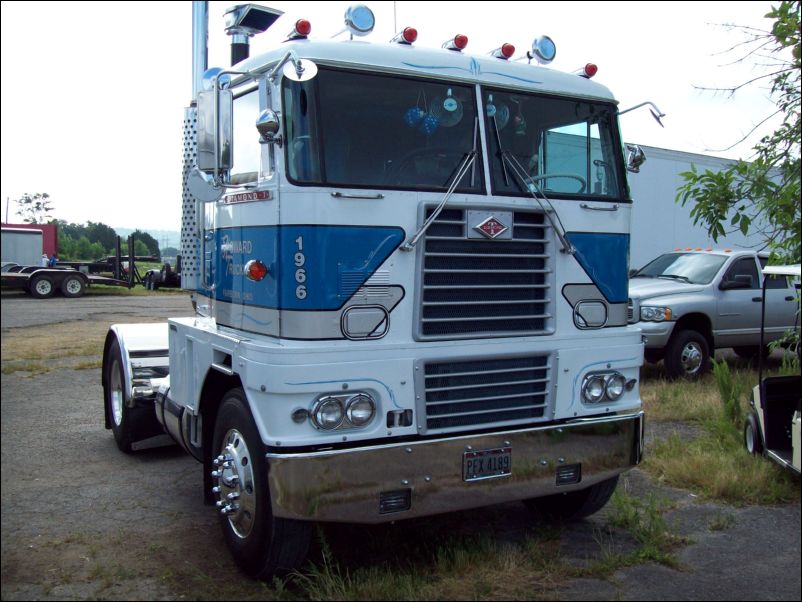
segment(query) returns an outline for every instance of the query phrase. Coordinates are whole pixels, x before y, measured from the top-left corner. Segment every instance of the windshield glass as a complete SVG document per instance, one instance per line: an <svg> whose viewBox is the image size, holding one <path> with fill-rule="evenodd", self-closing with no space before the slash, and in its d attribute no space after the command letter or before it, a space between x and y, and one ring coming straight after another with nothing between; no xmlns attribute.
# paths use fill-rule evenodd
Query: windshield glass
<svg viewBox="0 0 802 602"><path fill-rule="evenodd" d="M638 271L633 277L668 278L695 284L709 284L713 279L727 259L725 256L709 254L687 253L673 253L661 255Z"/></svg>
<svg viewBox="0 0 802 602"><path fill-rule="evenodd" d="M484 90L485 115L490 157L493 190L495 194L529 195L528 184L520 174L530 177L535 185L549 196L572 195L623 198L622 167L623 157L617 134L615 107L587 102L491 90ZM511 162L521 167L516 170Z"/></svg>
<svg viewBox="0 0 802 602"><path fill-rule="evenodd" d="M446 190L469 152L478 146L478 122L473 89L469 86L437 83L415 79L349 72L321 68L316 79L302 83L284 80L283 103L287 133L286 157L288 177L297 184L424 190ZM470 192L484 191L480 156L460 181L457 191Z"/></svg>

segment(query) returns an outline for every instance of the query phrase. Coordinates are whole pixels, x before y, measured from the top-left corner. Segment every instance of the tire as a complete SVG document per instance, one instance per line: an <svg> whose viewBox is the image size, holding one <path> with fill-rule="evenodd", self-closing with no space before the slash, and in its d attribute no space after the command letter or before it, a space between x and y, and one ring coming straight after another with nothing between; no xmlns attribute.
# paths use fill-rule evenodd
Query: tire
<svg viewBox="0 0 802 602"><path fill-rule="evenodd" d="M286 573L298 567L306 557L312 533L312 523L273 517L267 478L267 465L264 459L264 446L250 412L244 392L240 387L229 391L223 398L215 423L212 452L216 457L214 463L212 496L216 501L224 537L231 553L239 567L250 576L258 579L269 580L275 575Z"/></svg>
<svg viewBox="0 0 802 602"><path fill-rule="evenodd" d="M115 339L109 349L109 360L105 362L104 395L104 402L108 419L107 428L111 427L118 449L124 453L131 453L135 442L144 440L165 433L156 417L154 407L152 403L131 407L128 403L130 394L126 391L122 357L119 342Z"/></svg>
<svg viewBox="0 0 802 602"><path fill-rule="evenodd" d="M29 284L29 291L32 296L39 299L49 298L55 293L55 287L52 278L49 276L42 274L33 277Z"/></svg>
<svg viewBox="0 0 802 602"><path fill-rule="evenodd" d="M525 505L534 515L554 520L578 520L596 513L608 502L615 490L620 476L616 476L581 490L577 490L559 494L525 500Z"/></svg>
<svg viewBox="0 0 802 602"><path fill-rule="evenodd" d="M64 297L71 298L76 298L80 297L84 294L86 286L84 281L80 276L74 275L68 275L62 282L61 287L61 291Z"/></svg>
<svg viewBox="0 0 802 602"><path fill-rule="evenodd" d="M667 375L671 378L683 378L691 380L698 378L709 370L710 354L708 343L705 337L697 331L691 330L681 330L670 340L665 352L664 363Z"/></svg>
<svg viewBox="0 0 802 602"><path fill-rule="evenodd" d="M763 453L764 448L762 436L757 415L752 411L746 417L744 428L744 442L747 452L753 455L759 455Z"/></svg>

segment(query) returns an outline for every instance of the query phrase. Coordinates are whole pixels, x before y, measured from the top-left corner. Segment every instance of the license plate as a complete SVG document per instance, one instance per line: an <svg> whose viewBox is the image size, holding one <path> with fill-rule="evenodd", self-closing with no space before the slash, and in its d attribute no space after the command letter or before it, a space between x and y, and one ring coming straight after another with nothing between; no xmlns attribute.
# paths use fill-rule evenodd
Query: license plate
<svg viewBox="0 0 802 602"><path fill-rule="evenodd" d="M467 482L481 480L504 477L511 475L511 447L505 447L485 450L469 451L464 452L463 457L463 480Z"/></svg>

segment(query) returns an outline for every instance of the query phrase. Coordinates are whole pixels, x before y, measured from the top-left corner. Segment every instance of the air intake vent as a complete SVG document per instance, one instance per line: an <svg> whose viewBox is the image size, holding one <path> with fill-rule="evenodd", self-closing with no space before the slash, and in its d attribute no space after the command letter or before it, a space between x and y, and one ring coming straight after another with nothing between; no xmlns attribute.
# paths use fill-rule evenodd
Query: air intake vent
<svg viewBox="0 0 802 602"><path fill-rule="evenodd" d="M551 271L550 228L542 213L532 212L498 212L461 209L447 209L442 212L426 232L420 292L419 339L446 339L532 335L546 333L551 319L551 295L549 281ZM482 235L474 228L492 217L495 221L494 226L507 228L510 233L494 238Z"/></svg>

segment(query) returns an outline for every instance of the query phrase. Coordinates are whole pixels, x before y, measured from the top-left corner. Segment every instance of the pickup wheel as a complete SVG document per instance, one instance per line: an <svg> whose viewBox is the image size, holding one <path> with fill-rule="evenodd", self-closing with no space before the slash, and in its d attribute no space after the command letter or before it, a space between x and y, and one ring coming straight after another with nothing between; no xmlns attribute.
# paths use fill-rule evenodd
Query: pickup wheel
<svg viewBox="0 0 802 602"><path fill-rule="evenodd" d="M250 412L244 392L240 387L225 394L220 407L215 425L212 451L217 455L213 462L212 480L215 485L212 490L226 542L237 564L251 577L268 580L277 574L285 573L297 568L306 557L312 532L312 523L274 517L272 511L263 443Z"/></svg>
<svg viewBox="0 0 802 602"><path fill-rule="evenodd" d="M699 332L692 330L681 330L670 340L666 348L664 362L667 375L671 378L697 379L709 369L710 355L709 348L706 338Z"/></svg>
<svg viewBox="0 0 802 602"><path fill-rule="evenodd" d="M762 454L764 448L758 418L753 410L746 417L744 428L744 442L747 452L753 455Z"/></svg>
<svg viewBox="0 0 802 602"><path fill-rule="evenodd" d="M29 284L29 290L31 295L36 298L42 299L51 297L55 291L55 287L52 278L44 274L40 274L32 278Z"/></svg>
<svg viewBox="0 0 802 602"><path fill-rule="evenodd" d="M585 489L525 500L525 504L532 514L558 520L578 520L591 515L598 511L608 502L615 490L619 479L618 474L616 476L591 486Z"/></svg>
<svg viewBox="0 0 802 602"><path fill-rule="evenodd" d="M64 297L73 298L81 297L85 291L85 282L80 276L74 275L68 275L63 281L61 285L61 291Z"/></svg>

